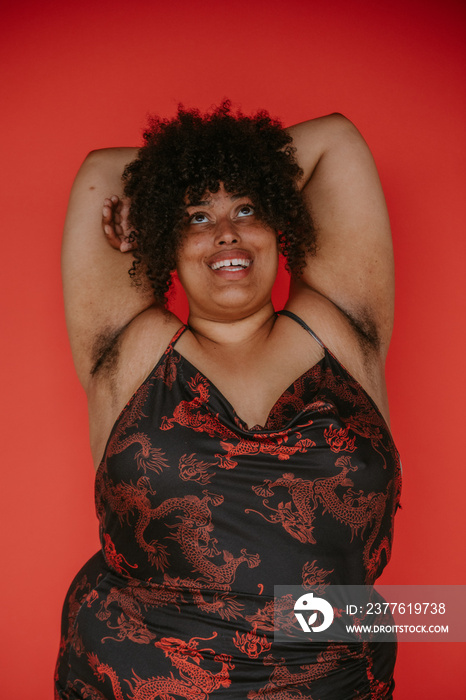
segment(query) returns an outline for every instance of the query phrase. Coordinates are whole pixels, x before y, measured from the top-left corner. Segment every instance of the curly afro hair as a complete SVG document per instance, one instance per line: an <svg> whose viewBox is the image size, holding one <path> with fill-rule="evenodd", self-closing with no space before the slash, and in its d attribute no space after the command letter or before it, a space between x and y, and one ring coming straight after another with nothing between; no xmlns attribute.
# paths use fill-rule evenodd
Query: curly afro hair
<svg viewBox="0 0 466 700"><path fill-rule="evenodd" d="M287 261L287 268L298 275L304 264L304 254L315 252L315 234L311 219L296 183L302 172L295 160L291 138L277 120L272 119L265 110L251 117L232 111L230 101L224 101L220 106L205 114L179 106L176 117L172 119L150 118L148 127L144 134L145 143L139 151L137 159L127 166L123 175L124 193L131 200L129 219L133 238L137 243L131 275L136 280L141 266L152 285L156 300L165 306L176 264L177 252L186 218L186 196L192 202L200 201L206 192L217 193L222 182L228 193L249 195L255 208L256 215L277 233L280 249Z"/></svg>

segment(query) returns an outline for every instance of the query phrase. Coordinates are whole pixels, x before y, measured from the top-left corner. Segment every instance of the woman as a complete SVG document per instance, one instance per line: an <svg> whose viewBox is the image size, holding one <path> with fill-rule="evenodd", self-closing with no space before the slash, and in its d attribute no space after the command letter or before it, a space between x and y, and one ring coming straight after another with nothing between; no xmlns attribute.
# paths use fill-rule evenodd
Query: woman
<svg viewBox="0 0 466 700"><path fill-rule="evenodd" d="M251 117L232 113L227 102L209 115L180 109L175 120L152 120L143 149L112 149L90 153L76 179L67 216L63 252L64 289L68 327L77 371L89 398L91 445L97 471L95 496L103 547L75 578L65 604L62 642L56 674L56 697L127 698L388 698L392 696L395 650L390 644L280 646L273 641L274 585L372 584L389 560L394 516L399 497L400 478L398 456L390 435L384 368L393 316L393 266L390 229L383 195L371 153L355 127L341 115L332 115L283 129L263 112ZM281 249L291 274L289 298L284 312L275 313L270 299ZM187 327L164 307L174 270L190 303ZM293 628L292 609L279 610ZM99 213L104 199L104 237Z"/></svg>

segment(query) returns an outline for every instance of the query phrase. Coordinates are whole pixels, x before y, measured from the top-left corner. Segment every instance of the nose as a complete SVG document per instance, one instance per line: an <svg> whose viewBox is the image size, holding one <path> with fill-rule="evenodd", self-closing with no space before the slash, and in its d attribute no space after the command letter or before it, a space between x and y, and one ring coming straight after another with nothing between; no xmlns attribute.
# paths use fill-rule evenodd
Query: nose
<svg viewBox="0 0 466 700"><path fill-rule="evenodd" d="M240 238L239 234L231 220L225 217L218 221L216 227L215 236L215 240L216 244L221 245L227 245L236 244L239 242Z"/></svg>

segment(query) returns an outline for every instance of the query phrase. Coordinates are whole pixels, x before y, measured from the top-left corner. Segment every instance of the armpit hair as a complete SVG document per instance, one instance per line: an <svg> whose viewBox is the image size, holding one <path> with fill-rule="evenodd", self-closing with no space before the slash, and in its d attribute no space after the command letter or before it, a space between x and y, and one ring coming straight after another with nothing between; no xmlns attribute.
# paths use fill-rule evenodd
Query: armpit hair
<svg viewBox="0 0 466 700"><path fill-rule="evenodd" d="M102 373L111 374L115 371L118 358L122 329L110 330L104 331L97 336L93 344L92 353L92 363L91 376Z"/></svg>
<svg viewBox="0 0 466 700"><path fill-rule="evenodd" d="M366 352L380 349L380 338L375 321L370 313L363 309L359 310L357 314L351 314L340 307L340 310L347 319L352 327L356 332L361 348Z"/></svg>

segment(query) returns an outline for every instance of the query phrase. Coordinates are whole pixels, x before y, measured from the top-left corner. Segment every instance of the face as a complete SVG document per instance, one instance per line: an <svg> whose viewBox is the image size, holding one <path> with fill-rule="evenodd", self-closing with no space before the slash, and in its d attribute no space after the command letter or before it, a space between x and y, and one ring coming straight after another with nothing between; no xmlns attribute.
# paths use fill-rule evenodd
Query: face
<svg viewBox="0 0 466 700"><path fill-rule="evenodd" d="M221 320L244 317L270 302L270 294L276 277L278 265L278 247L276 233L256 217L251 200L248 196L228 194L222 185L217 193L207 193L201 202L195 204L187 203L187 220L177 258L177 274L187 295L191 313Z"/></svg>

